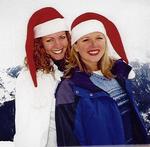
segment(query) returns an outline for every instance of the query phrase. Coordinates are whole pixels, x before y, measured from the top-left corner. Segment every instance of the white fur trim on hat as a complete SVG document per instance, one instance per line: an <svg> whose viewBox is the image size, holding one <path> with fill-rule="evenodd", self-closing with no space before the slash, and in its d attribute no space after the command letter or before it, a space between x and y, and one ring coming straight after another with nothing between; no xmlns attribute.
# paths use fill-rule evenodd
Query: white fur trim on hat
<svg viewBox="0 0 150 147"><path fill-rule="evenodd" d="M86 20L88 21L80 22L82 23L76 25L72 30L71 33L71 43L72 45L79 39L83 36L90 33L95 32L100 32L104 34L105 35L106 35L106 31L103 24L99 21L95 20Z"/></svg>
<svg viewBox="0 0 150 147"><path fill-rule="evenodd" d="M36 38L41 37L52 34L58 32L64 31L68 31L69 30L66 24L65 25L65 21L64 18L59 18L55 19L45 22L34 27L34 32L35 36L34 37Z"/></svg>

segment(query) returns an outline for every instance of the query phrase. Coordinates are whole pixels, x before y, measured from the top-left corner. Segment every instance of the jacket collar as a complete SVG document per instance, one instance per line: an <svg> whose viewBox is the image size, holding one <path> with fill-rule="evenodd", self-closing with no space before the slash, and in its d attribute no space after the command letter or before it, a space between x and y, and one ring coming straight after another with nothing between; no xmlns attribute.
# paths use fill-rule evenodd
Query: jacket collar
<svg viewBox="0 0 150 147"><path fill-rule="evenodd" d="M77 69L75 69L74 72L73 77L72 75L71 79L75 85L76 86L89 90L92 92L97 92L101 89L99 88L91 82L90 78L91 74L89 73L82 72Z"/></svg>

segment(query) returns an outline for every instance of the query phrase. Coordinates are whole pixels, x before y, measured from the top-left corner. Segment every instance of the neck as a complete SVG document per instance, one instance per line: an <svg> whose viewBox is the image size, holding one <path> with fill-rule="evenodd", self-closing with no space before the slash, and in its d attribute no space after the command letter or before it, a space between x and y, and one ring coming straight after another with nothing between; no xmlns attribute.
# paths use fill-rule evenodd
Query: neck
<svg viewBox="0 0 150 147"><path fill-rule="evenodd" d="M54 60L54 64L57 65L57 66L60 71L64 71L65 59L60 59L62 60Z"/></svg>
<svg viewBox="0 0 150 147"><path fill-rule="evenodd" d="M87 70L90 72L96 71L99 70L97 64L97 62L89 62L85 60L82 60L82 61L85 65Z"/></svg>
<svg viewBox="0 0 150 147"><path fill-rule="evenodd" d="M98 65L91 65L93 66L86 65L86 66L89 72L90 71L91 72L99 70L97 66Z"/></svg>

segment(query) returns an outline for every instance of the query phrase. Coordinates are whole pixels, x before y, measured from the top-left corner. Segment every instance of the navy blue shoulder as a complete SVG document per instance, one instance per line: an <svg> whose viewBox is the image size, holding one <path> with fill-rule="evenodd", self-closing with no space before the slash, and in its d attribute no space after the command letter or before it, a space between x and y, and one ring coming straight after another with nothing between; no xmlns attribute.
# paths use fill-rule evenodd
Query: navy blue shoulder
<svg viewBox="0 0 150 147"><path fill-rule="evenodd" d="M130 72L132 68L131 66L126 63L121 59L120 59L116 61L113 66L111 72L119 78L122 78L127 79Z"/></svg>
<svg viewBox="0 0 150 147"><path fill-rule="evenodd" d="M55 93L56 101L56 105L62 104L66 104L74 102L74 95L72 90L72 86L73 84L71 80L69 79L62 79L62 80L58 85Z"/></svg>

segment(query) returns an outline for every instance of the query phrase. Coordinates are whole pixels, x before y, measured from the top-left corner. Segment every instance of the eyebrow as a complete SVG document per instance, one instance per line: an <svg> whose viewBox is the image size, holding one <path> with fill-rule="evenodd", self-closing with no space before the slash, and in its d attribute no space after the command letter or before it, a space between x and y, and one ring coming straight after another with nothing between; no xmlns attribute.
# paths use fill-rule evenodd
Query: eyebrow
<svg viewBox="0 0 150 147"><path fill-rule="evenodd" d="M59 36L65 35L67 34L65 33L64 33Z"/></svg>
<svg viewBox="0 0 150 147"><path fill-rule="evenodd" d="M53 38L55 37L52 36L46 36L46 39ZM65 33L58 36L59 37L65 35L67 35Z"/></svg>
<svg viewBox="0 0 150 147"><path fill-rule="evenodd" d="M104 35L102 34L98 34L94 37L104 37ZM82 39L83 39L91 37L89 36L85 36L83 37L79 38Z"/></svg>
<svg viewBox="0 0 150 147"><path fill-rule="evenodd" d="M84 37L79 38L81 39L90 38L88 37L90 36L86 36Z"/></svg>

